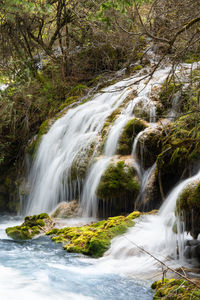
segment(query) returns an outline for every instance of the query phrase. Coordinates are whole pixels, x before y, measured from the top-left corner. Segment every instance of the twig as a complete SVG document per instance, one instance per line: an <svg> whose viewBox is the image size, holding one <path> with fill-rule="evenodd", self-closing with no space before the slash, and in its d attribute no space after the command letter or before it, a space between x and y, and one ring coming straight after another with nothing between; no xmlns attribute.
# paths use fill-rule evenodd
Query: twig
<svg viewBox="0 0 200 300"><path fill-rule="evenodd" d="M186 276L180 273L171 267L168 266L162 261L157 258L148 251L144 249L145 248L139 246L134 242L129 239L125 236L123 237L126 239L132 244L138 248L138 249L152 257L152 258L158 262L167 269L168 269L176 274L186 280L193 285L199 288L200 288L200 285L199 285L190 279Z"/></svg>

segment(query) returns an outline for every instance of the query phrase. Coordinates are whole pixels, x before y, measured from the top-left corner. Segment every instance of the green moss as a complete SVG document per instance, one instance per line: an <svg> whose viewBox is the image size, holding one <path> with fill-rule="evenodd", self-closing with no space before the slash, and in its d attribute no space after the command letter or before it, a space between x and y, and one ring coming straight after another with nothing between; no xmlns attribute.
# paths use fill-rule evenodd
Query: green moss
<svg viewBox="0 0 200 300"><path fill-rule="evenodd" d="M194 238L198 238L197 237L200 232L200 226L199 222L200 212L200 181L196 181L188 185L184 190L179 196L177 200L176 206L176 210L177 214L181 216L181 217L185 223L185 230L191 234Z"/></svg>
<svg viewBox="0 0 200 300"><path fill-rule="evenodd" d="M163 299L174 299L181 300L186 299L184 300L195 299L199 299L200 293L200 289L193 285L189 284L186 280L182 279L163 279L165 280L160 280L153 283L151 287L153 288L151 289L156 289L156 292L153 298L154 300Z"/></svg>
<svg viewBox="0 0 200 300"><path fill-rule="evenodd" d="M29 144L27 148L27 152L33 157L31 158L34 158L38 148L42 139L42 136L47 133L50 127L49 120L45 120L41 125L38 133L36 138Z"/></svg>
<svg viewBox="0 0 200 300"><path fill-rule="evenodd" d="M119 140L118 146L117 153L123 155L130 155L132 151L132 148L134 139L140 131L144 130L147 126L145 122L139 119L136 118L130 119L124 128Z"/></svg>
<svg viewBox="0 0 200 300"><path fill-rule="evenodd" d="M71 104L76 102L79 98L78 96L69 96L71 97L67 97L63 103L59 106L59 110L61 111L65 108L69 106Z"/></svg>
<svg viewBox="0 0 200 300"><path fill-rule="evenodd" d="M139 185L137 181L136 181L134 177L134 173L133 169L126 165L125 165L124 161L120 161L115 165L113 164L109 165L101 179L99 185L97 189L97 197L103 199L109 199L118 198L124 196L133 196L139 193Z"/></svg>
<svg viewBox="0 0 200 300"><path fill-rule="evenodd" d="M192 52L188 53L184 61L186 63L187 63L191 64L195 62L199 62L200 60L200 51L196 52Z"/></svg>
<svg viewBox="0 0 200 300"><path fill-rule="evenodd" d="M129 227L134 225L133 219L140 216L140 212L134 212L127 217L123 216L112 217L98 222L90 225L86 225L82 227L69 227L61 229L54 229L47 233L47 235L52 235L52 240L56 242L62 242L64 249L70 252L82 253L94 257L99 257L103 255L105 251L109 248L111 239L120 234L124 233Z"/></svg>
<svg viewBox="0 0 200 300"><path fill-rule="evenodd" d="M162 87L160 94L160 101L164 110L162 113L167 111L172 105L172 101L173 97L178 91L182 91L183 84L179 83L175 83L171 81L165 81Z"/></svg>
<svg viewBox="0 0 200 300"><path fill-rule="evenodd" d="M53 226L53 223L48 214L44 213L43 214L31 216L27 216L24 221L22 225L18 226L10 227L6 229L6 232L8 236L15 240L25 240L30 239L39 234L45 231Z"/></svg>
<svg viewBox="0 0 200 300"><path fill-rule="evenodd" d="M131 71L135 71L140 70L143 68L141 65L138 65L134 66L132 69L131 67Z"/></svg>
<svg viewBox="0 0 200 300"><path fill-rule="evenodd" d="M157 156L157 166L158 170L162 176L162 182L165 183L164 188L166 193L177 183L184 174L189 177L189 172L190 168L194 166L198 162L200 153L200 132L199 128L200 124L198 121L199 116L196 116L197 118L195 122L195 116L189 116L185 116L165 127L165 129L162 133L160 142L161 142L160 152ZM197 125L195 128L195 123L197 120Z"/></svg>

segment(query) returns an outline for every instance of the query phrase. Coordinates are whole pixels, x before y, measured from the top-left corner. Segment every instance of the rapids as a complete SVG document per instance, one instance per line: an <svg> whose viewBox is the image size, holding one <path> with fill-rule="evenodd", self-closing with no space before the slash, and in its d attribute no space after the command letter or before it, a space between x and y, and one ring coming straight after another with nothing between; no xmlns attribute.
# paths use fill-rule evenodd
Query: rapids
<svg viewBox="0 0 200 300"><path fill-rule="evenodd" d="M134 294L134 300L148 300L152 299L152 293L149 287L150 283L137 280L126 277L118 272L117 267L113 272L104 268L97 267L97 260L85 258L84 255L68 253L63 250L61 246L51 242L50 238L42 237L30 241L18 242L10 240L5 233L5 228L9 226L13 226L21 223L23 219L6 216L0 216L0 288L1 292L0 297L1 300L22 300L26 299L35 300L61 300L65 299L70 300L100 300L123 299L132 300Z"/></svg>

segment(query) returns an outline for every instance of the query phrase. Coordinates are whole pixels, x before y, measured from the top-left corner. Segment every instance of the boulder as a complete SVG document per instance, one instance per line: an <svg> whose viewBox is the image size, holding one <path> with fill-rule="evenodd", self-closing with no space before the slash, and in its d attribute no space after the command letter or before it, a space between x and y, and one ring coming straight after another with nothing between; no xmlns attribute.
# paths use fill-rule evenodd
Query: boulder
<svg viewBox="0 0 200 300"><path fill-rule="evenodd" d="M74 201L67 202L63 202L59 203L59 204L55 210L51 215L52 218L64 218L75 217L80 215L80 206L76 200L72 200Z"/></svg>
<svg viewBox="0 0 200 300"><path fill-rule="evenodd" d="M135 168L127 164L123 161L119 161L115 163L114 162L109 165L106 170L101 179L97 189L97 197L99 200L99 216L112 216L133 211L135 202L135 200L138 196L140 187Z"/></svg>

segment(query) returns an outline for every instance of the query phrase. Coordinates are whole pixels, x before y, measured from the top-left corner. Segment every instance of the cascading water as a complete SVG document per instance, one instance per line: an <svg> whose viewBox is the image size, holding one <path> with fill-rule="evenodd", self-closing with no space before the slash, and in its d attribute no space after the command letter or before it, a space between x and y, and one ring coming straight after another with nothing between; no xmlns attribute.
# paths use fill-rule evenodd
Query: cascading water
<svg viewBox="0 0 200 300"><path fill-rule="evenodd" d="M107 256L103 257L99 263L99 268L103 268L105 267L112 272L116 270L121 273L130 274L136 277L145 277L149 279L154 277L157 273L162 274L162 266L153 258L144 252L141 251L137 246L141 247L158 259L175 268L177 266L181 266L185 263L183 255L184 245L184 239L179 235L183 233L175 234L172 229L175 221L176 221L175 212L176 201L181 192L185 189L187 185L197 180L200 180L200 169L197 174L185 180L176 186L169 195L160 209L158 215L148 215L141 217L140 221L125 234L117 238L112 241L111 247L107 253Z"/></svg>
<svg viewBox="0 0 200 300"><path fill-rule="evenodd" d="M31 185L30 192L25 214L32 214L39 213L44 211L49 212L61 201L69 201L76 198L80 199L84 208L84 213L95 216L97 211L97 201L95 192L101 177L115 152L117 148L117 144L122 130L125 125L134 113L134 108L139 104L149 112L150 121L155 121L155 104L150 99L152 87L160 86L170 71L170 66L162 69L158 69L149 80L143 77L141 72L127 80L124 80L110 87L103 90L101 94L96 95L92 100L86 103L68 111L65 116L56 121L47 134L43 138L40 145L29 177L29 181ZM95 164L94 160L101 137L101 132L107 118L120 106L124 107L120 115L114 123L108 135L102 159L98 159ZM88 156L89 164L89 171L83 186L83 191L80 198L80 178L71 178L71 173L74 163L81 154ZM131 98L126 106L125 100L130 96L133 91L137 91L137 96ZM94 151L90 158L88 152Z"/></svg>
<svg viewBox="0 0 200 300"><path fill-rule="evenodd" d="M110 114L123 103L130 91L129 90L110 92L113 88L118 89L122 84L119 83L109 88L102 94L97 95L93 100L68 111L66 115L55 122L55 123L49 130L48 134L44 135L31 171L29 180L31 184L31 188L28 203L26 210L26 214L38 213L42 211L50 211L61 201L72 200L77 196L76 183L73 189L71 178L71 169L76 156L87 149L90 148L93 143L98 143L98 139L105 121Z"/></svg>

